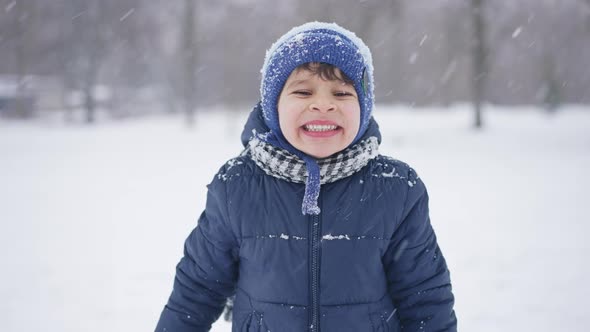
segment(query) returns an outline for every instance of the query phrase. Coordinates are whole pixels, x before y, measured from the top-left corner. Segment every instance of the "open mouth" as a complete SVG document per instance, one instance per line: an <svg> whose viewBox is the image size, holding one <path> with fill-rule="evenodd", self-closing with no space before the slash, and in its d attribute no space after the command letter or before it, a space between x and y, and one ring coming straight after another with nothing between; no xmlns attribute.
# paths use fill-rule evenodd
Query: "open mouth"
<svg viewBox="0 0 590 332"><path fill-rule="evenodd" d="M304 130L308 131L309 132L327 132L336 130L340 128L339 126L335 125L328 125L312 124L308 124L303 126Z"/></svg>

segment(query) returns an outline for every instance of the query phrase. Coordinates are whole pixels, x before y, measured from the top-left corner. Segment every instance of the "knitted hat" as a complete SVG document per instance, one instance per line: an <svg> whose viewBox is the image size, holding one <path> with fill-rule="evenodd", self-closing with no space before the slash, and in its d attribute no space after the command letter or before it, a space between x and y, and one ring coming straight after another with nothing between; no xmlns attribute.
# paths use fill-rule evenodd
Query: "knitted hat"
<svg viewBox="0 0 590 332"><path fill-rule="evenodd" d="M360 110L360 125L359 130L352 144L356 143L366 130L372 113L374 101L373 86L373 69L371 52L364 42L353 33L333 23L310 22L292 29L277 40L266 53L264 64L261 70L262 75L261 88L261 103L266 124L274 134L282 136L279 125L277 105L283 86L294 69L303 64L311 62L322 62L336 66L349 78L354 82L354 87L359 98Z"/></svg>

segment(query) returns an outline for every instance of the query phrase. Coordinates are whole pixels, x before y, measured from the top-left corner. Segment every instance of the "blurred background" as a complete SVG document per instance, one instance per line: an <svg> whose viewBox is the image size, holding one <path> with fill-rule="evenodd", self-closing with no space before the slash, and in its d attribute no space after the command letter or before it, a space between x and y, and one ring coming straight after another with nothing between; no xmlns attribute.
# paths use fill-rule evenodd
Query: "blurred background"
<svg viewBox="0 0 590 332"><path fill-rule="evenodd" d="M341 0L273 2L269 0L198 1L82 0L1 0L0 5L0 115L26 117L46 112L85 109L85 121L92 122L98 109L115 118L157 113L186 112L191 122L192 113L211 105L251 105L258 94L259 73L265 51L276 38L293 26L309 20L335 21L357 33L371 47L376 67L377 101L381 103L401 103L409 105L446 105L476 99L503 105L533 105L554 109L565 103L590 103L590 71L585 70L590 58L590 2L586 0L540 0L496 1L476 0L414 1Z"/></svg>
<svg viewBox="0 0 590 332"><path fill-rule="evenodd" d="M590 0L446 0L442 1L376 0L271 1L267 0L150 0L0 0L0 296L0 319L3 331L152 331L172 288L175 266L182 254L183 243L205 205L206 186L224 162L241 152L240 133L249 111L259 99L260 70L267 48L291 27L313 20L335 22L355 32L372 50L375 65L376 117L383 134L381 152L407 162L416 169L430 190L432 222L451 271L460 331L554 331L579 330L590 313L590 288L587 284L590 225L588 199L590 155ZM211 331L231 331L230 324L220 319Z"/></svg>

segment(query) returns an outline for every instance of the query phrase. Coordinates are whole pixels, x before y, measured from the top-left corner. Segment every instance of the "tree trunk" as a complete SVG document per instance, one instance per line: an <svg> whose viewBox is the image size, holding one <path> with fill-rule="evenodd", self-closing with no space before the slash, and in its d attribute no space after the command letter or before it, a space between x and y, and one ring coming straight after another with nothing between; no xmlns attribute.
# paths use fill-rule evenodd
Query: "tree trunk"
<svg viewBox="0 0 590 332"><path fill-rule="evenodd" d="M184 76L183 93L184 105L186 117L186 122L189 127L194 126L195 120L195 78L196 66L195 31L196 22L195 21L195 0L185 0L185 11L183 36L182 57L183 68L182 75Z"/></svg>
<svg viewBox="0 0 590 332"><path fill-rule="evenodd" d="M94 123L95 119L95 114L96 104L91 85L90 87L86 87L84 90L84 105L86 112L86 123L90 123L88 124Z"/></svg>
<svg viewBox="0 0 590 332"><path fill-rule="evenodd" d="M472 100L475 118L474 124L475 128L479 129L483 126L482 113L482 105L484 100L485 84L487 76L487 68L485 30L485 26L483 10L483 4L484 0L471 0L471 7L474 38L472 53L472 61L473 65L472 72Z"/></svg>
<svg viewBox="0 0 590 332"><path fill-rule="evenodd" d="M86 62L86 67L84 71L83 82L84 104L86 112L86 122L90 124L95 121L96 103L96 97L94 94L97 82L97 78L101 61L99 53L100 52L99 47L104 44L100 34L101 34L99 27L103 26L104 3L100 2L96 2L88 7L87 14L90 18L90 22L93 22L96 28L88 30L86 37L93 43L87 45L88 49L85 50Z"/></svg>
<svg viewBox="0 0 590 332"><path fill-rule="evenodd" d="M33 111L34 103L30 98L36 97L30 94L26 87L26 75L30 74L29 61L29 51L32 44L31 25L33 24L34 6L34 0L18 1L15 3L16 11L14 26L16 30L16 43L15 47L16 69L16 75L17 79L16 86L16 98L15 109L17 117L22 118L26 118L31 116Z"/></svg>

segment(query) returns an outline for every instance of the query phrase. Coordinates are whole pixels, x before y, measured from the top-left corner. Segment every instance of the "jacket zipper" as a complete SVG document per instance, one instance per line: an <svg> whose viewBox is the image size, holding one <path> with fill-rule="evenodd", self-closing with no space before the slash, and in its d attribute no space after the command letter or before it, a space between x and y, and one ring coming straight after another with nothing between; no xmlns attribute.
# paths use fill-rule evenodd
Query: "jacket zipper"
<svg viewBox="0 0 590 332"><path fill-rule="evenodd" d="M311 264L311 276L310 280L311 292L311 305L310 332L320 332L320 327L319 322L320 310L319 299L320 301L319 286L320 276L321 234L321 230L320 215L312 215L311 218L310 228L311 236L310 260Z"/></svg>

